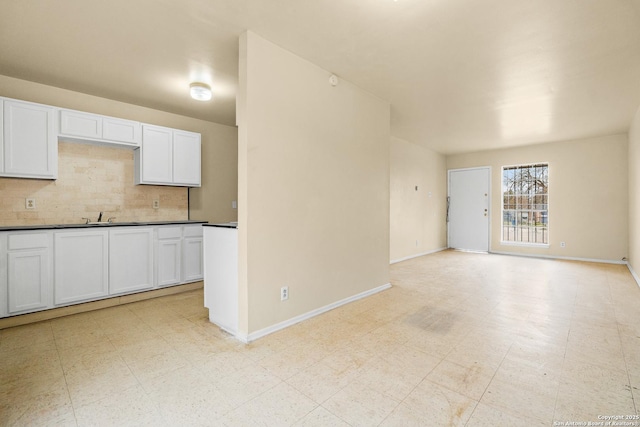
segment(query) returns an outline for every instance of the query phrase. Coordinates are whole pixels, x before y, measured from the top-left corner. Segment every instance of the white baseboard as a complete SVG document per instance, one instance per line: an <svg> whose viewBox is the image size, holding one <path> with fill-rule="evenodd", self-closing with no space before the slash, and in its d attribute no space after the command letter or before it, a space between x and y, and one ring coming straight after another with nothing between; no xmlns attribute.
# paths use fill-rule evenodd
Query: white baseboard
<svg viewBox="0 0 640 427"><path fill-rule="evenodd" d="M631 265L627 262L627 266L632 276L636 282L639 287L640 287L640 278L633 269Z"/></svg>
<svg viewBox="0 0 640 427"><path fill-rule="evenodd" d="M447 249L446 247L442 247L437 249L426 252L421 253L393 260L390 261L390 264L393 264L408 260L419 257L439 252Z"/></svg>
<svg viewBox="0 0 640 427"><path fill-rule="evenodd" d="M392 284L388 283L387 284L374 288L352 296L335 302L311 311L284 321L251 333L247 335L243 334L235 334L236 338L244 343L248 343L265 336L321 314L341 306L355 301L372 295L390 288Z"/></svg>
<svg viewBox="0 0 640 427"><path fill-rule="evenodd" d="M498 251L491 251L490 249L489 253L493 254L515 256L538 258L551 259L560 260L575 261L590 262L612 264L618 264L623 265L628 263L624 260L614 260L596 259L588 258L572 257L568 257L549 255L532 254L518 253Z"/></svg>

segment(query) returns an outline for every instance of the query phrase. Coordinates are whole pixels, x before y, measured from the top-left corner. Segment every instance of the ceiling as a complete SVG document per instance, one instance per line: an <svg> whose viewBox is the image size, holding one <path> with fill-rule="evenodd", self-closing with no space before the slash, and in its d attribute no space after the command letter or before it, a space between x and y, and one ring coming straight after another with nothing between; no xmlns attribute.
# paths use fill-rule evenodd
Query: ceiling
<svg viewBox="0 0 640 427"><path fill-rule="evenodd" d="M235 95L238 83L238 37L248 29L391 103L391 135L448 154L626 132L640 101L640 0L349 0L331 1L285 0L2 0L0 7L0 74L220 123L235 126ZM215 100L205 103L189 99L188 86L193 80L211 83Z"/></svg>

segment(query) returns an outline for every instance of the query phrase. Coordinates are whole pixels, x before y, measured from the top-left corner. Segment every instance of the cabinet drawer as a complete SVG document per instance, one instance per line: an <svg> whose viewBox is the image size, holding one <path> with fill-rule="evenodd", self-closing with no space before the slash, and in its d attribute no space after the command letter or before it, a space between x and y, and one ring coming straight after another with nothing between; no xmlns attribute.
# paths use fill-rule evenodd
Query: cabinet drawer
<svg viewBox="0 0 640 427"><path fill-rule="evenodd" d="M162 227L158 229L158 239L178 239L182 237L182 232L181 227Z"/></svg>
<svg viewBox="0 0 640 427"><path fill-rule="evenodd" d="M7 245L9 250L21 250L26 249L47 248L49 245L48 238L48 234L39 233L37 234L16 234L8 236L8 241Z"/></svg>
<svg viewBox="0 0 640 427"><path fill-rule="evenodd" d="M202 225L195 225L193 226L185 226L184 229L183 236L186 237L202 237L203 235Z"/></svg>

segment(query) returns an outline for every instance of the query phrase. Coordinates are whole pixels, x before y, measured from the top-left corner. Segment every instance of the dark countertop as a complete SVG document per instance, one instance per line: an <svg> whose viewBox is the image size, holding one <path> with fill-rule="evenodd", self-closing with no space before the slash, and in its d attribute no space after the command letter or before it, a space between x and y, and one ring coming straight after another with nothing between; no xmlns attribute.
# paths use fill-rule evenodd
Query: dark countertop
<svg viewBox="0 0 640 427"><path fill-rule="evenodd" d="M229 222L227 223L218 223L210 224L212 223L203 224L203 226L212 227L224 228L228 228L237 229L238 224L236 223L238 222Z"/></svg>
<svg viewBox="0 0 640 427"><path fill-rule="evenodd" d="M159 221L137 222L118 222L94 224L87 224L83 223L75 224L61 224L39 225L11 226L0 226L0 231L11 231L34 230L56 230L65 229L88 228L106 228L124 226L145 226L168 225L202 224L206 224L206 221L188 220L180 220L176 221Z"/></svg>

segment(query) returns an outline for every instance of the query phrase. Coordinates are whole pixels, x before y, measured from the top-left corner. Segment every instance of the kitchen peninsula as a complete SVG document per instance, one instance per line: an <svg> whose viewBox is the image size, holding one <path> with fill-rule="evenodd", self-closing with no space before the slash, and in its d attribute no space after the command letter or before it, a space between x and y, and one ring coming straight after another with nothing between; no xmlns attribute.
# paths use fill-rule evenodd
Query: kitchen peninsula
<svg viewBox="0 0 640 427"><path fill-rule="evenodd" d="M217 224L203 224L204 248L204 306L209 309L209 320L224 330L237 337L238 331L238 231L236 222Z"/></svg>

